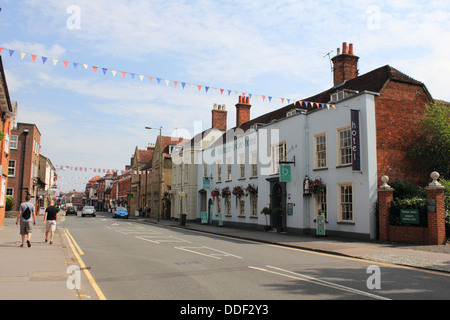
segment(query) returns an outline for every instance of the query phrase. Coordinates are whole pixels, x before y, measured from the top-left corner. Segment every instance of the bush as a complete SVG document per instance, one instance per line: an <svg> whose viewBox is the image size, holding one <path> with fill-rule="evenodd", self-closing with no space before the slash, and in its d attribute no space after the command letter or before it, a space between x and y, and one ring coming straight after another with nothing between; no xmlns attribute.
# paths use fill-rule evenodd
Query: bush
<svg viewBox="0 0 450 320"><path fill-rule="evenodd" d="M13 198L9 196L7 196L6 199L6 205L5 210L8 211L12 211L14 208L15 203L14 198Z"/></svg>
<svg viewBox="0 0 450 320"><path fill-rule="evenodd" d="M394 180L388 184L393 188L394 188L394 199L398 199L397 198L401 199L422 198L426 198L426 190L422 188L419 188L412 184L406 181L400 180Z"/></svg>

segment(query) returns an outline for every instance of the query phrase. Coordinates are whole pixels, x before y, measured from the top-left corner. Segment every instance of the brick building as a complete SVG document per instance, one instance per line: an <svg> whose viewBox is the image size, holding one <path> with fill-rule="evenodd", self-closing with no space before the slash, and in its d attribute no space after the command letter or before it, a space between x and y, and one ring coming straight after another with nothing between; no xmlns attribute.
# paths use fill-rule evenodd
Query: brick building
<svg viewBox="0 0 450 320"><path fill-rule="evenodd" d="M377 152L378 178L386 174L392 179L399 179L411 182L422 187L429 179L429 172L425 171L407 156L407 152L418 140L420 128L416 124L425 109L426 104L433 102L433 98L423 83L412 78L391 66L386 65L362 75L358 75L358 57L354 55L352 43L347 47L347 43L343 43L342 54L338 48L338 55L332 59L334 66L334 87L304 100L322 103L336 102L356 92L367 91L378 93L375 102L376 108L375 112L377 136L376 135Z"/></svg>
<svg viewBox="0 0 450 320"><path fill-rule="evenodd" d="M8 194L14 198L15 202L15 207L14 211L17 211L20 205L25 199L26 194L30 194L32 198L32 202L36 205L37 194L39 183L39 167L41 146L40 144L41 136L40 132L35 124L17 123L17 127L11 129L11 141L8 165Z"/></svg>
<svg viewBox="0 0 450 320"><path fill-rule="evenodd" d="M0 106L1 110L0 129L3 134L3 138L0 142L1 175L0 190L0 227L4 225L5 209L7 190L8 170L10 151L10 145L12 121L15 116L17 108L12 105L18 105L11 102L10 98L6 78L1 58L0 56Z"/></svg>

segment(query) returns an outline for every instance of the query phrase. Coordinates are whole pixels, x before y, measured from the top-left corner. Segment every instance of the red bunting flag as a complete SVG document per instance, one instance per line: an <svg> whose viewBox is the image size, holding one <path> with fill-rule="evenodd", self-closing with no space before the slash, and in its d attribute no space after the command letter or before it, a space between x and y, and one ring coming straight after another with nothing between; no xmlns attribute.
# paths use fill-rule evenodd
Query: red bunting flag
<svg viewBox="0 0 450 320"><path fill-rule="evenodd" d="M96 73L98 69L99 68L94 66L92 67L95 73Z"/></svg>
<svg viewBox="0 0 450 320"><path fill-rule="evenodd" d="M35 55L31 54L32 61L34 62L37 56L38 55Z"/></svg>
<svg viewBox="0 0 450 320"><path fill-rule="evenodd" d="M123 78L125 78L126 72L121 72Z"/></svg>
<svg viewBox="0 0 450 320"><path fill-rule="evenodd" d="M63 61L64 67L66 68L68 64L68 61Z"/></svg>

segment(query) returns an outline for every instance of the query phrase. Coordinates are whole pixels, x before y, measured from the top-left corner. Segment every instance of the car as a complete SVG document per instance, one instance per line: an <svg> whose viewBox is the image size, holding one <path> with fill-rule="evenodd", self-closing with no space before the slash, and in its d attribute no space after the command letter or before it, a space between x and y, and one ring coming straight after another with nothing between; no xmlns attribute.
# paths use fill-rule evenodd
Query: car
<svg viewBox="0 0 450 320"><path fill-rule="evenodd" d="M117 208L113 209L112 216L113 218L124 217L122 218L128 219L129 217L128 211L126 207L115 207Z"/></svg>
<svg viewBox="0 0 450 320"><path fill-rule="evenodd" d="M85 217L87 215L92 215L94 218L96 215L96 211L94 207L92 206L87 206L83 207L81 214L82 217Z"/></svg>
<svg viewBox="0 0 450 320"><path fill-rule="evenodd" d="M72 214L77 215L77 210L73 207L67 207L66 212L66 216Z"/></svg>

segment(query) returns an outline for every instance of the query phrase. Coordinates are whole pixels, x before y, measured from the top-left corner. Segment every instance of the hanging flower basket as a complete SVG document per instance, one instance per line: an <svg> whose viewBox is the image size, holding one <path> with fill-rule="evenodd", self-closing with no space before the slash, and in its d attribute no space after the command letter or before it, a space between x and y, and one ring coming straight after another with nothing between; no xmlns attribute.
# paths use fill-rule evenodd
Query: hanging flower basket
<svg viewBox="0 0 450 320"><path fill-rule="evenodd" d="M240 186L235 186L233 189L232 193L237 197L240 197L244 195L244 189Z"/></svg>
<svg viewBox="0 0 450 320"><path fill-rule="evenodd" d="M310 180L309 184L310 188L310 191L312 195L317 194L324 190L325 186L320 178L316 178L315 180Z"/></svg>
<svg viewBox="0 0 450 320"><path fill-rule="evenodd" d="M213 197L217 197L221 194L220 193L219 189L215 188L216 189L211 190L211 196Z"/></svg>
<svg viewBox="0 0 450 320"><path fill-rule="evenodd" d="M230 191L229 187L224 187L223 189L222 187L221 193L222 197L227 197L231 195L231 191Z"/></svg>
<svg viewBox="0 0 450 320"><path fill-rule="evenodd" d="M245 190L246 192L246 196L250 194L250 195L257 196L258 194L258 190L257 186L256 188L252 185L249 184Z"/></svg>

